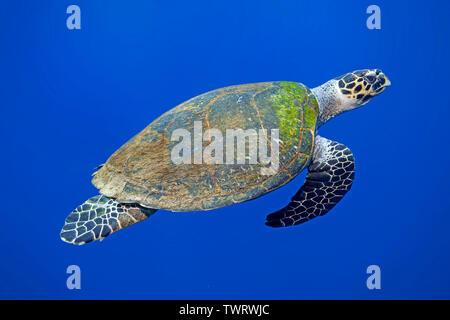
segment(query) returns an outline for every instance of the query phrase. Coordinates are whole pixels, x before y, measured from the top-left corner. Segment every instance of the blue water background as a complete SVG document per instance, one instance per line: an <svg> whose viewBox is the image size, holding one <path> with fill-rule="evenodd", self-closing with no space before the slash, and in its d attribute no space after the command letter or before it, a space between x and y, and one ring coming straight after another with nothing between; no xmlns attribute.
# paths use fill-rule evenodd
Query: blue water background
<svg viewBox="0 0 450 320"><path fill-rule="evenodd" d="M1 0L0 7L0 129L1 143L0 298L83 299L99 298L198 299L303 299L326 298L390 299L397 298L450 298L449 125L449 1L204 1L101 1L97 0L51 1ZM321 135L348 145L356 157L357 172L352 190L330 213L298 227L273 229L264 226L265 215L285 206L303 182L304 173L283 188L256 200L205 213L174 214L163 211L98 243L77 247L61 242L59 231L70 211L97 192L90 182L92 169L106 160L115 150L162 113L199 93L234 84L279 80L298 81L312 87L354 69L380 67L392 81L392 86L364 107L334 119L320 130ZM82 30L66 29L66 7L72 3L81 6ZM66 267L79 264L82 272L82 290L66 289ZM366 289L366 268L373 264L381 266L381 290ZM373 3L381 8L382 30L368 30L366 8Z"/></svg>

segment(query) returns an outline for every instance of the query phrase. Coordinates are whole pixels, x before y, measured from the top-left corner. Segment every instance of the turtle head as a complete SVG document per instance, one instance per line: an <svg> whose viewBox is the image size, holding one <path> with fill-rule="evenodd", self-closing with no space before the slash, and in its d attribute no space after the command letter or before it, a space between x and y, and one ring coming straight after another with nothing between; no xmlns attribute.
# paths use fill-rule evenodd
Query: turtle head
<svg viewBox="0 0 450 320"><path fill-rule="evenodd" d="M339 91L348 102L356 107L362 106L371 100L375 96L383 92L390 84L389 80L380 69L373 69L369 70L359 70L348 73L340 77L336 78Z"/></svg>
<svg viewBox="0 0 450 320"><path fill-rule="evenodd" d="M351 72L331 80L320 86L312 90L319 103L320 112L318 125L320 126L337 115L342 113L362 106L369 102L375 96L381 93L391 84L389 80L381 70L377 69L365 69Z"/></svg>

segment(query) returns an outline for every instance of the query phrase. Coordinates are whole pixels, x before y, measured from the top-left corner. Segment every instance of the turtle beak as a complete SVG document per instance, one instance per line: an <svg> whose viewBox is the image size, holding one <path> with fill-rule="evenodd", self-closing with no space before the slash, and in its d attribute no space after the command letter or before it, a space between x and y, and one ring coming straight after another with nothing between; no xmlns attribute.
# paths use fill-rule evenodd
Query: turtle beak
<svg viewBox="0 0 450 320"><path fill-rule="evenodd" d="M388 79L384 73L377 69L376 72L376 78L373 84L372 85L373 95L376 95L382 93L386 88L387 87L391 85L391 81Z"/></svg>
<svg viewBox="0 0 450 320"><path fill-rule="evenodd" d="M385 77L385 81L386 81L384 86L387 87L391 85L391 81L385 76L383 77Z"/></svg>

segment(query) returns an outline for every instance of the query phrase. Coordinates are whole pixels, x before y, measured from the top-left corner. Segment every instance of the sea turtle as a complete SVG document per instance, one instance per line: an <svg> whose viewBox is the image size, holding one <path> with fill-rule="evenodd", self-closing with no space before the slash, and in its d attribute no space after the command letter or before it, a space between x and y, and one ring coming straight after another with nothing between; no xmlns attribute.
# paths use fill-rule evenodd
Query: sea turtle
<svg viewBox="0 0 450 320"><path fill-rule="evenodd" d="M116 231L147 218L159 209L174 211L197 211L214 209L257 198L286 184L308 166L308 172L305 182L286 207L267 216L266 226L281 227L297 225L325 214L339 202L351 187L354 176L354 160L351 150L344 145L319 136L317 131L320 126L340 113L357 108L365 104L373 97L383 92L390 82L380 69L366 69L347 73L311 90L301 83L282 81L237 85L208 92L193 98L166 112L119 149L94 173L92 183L99 189L100 194L88 200L73 211L66 219L60 235L63 241L75 244L82 244L103 238ZM256 161L250 162L249 153L264 147L273 155L271 164L259 154ZM244 140L232 135L228 136L228 131L244 133ZM230 143L231 148L220 149L220 143ZM243 154L247 157L234 161L234 156ZM258 148L254 148L256 133L258 140ZM193 146L193 155L186 147ZM189 135L194 130L194 138Z"/></svg>

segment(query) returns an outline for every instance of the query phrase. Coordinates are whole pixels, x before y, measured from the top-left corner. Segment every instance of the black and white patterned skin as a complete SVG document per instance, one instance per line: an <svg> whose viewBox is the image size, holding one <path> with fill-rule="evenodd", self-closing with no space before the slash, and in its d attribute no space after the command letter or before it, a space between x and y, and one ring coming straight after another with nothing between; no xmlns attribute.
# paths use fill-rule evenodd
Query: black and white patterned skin
<svg viewBox="0 0 450 320"><path fill-rule="evenodd" d="M80 245L91 242L95 240L101 240L113 233L119 230L146 219L158 210L145 208L137 204L120 203L116 200L102 195L98 195L89 199L84 203L76 208L66 219L65 224L62 229L60 235L62 240L69 243Z"/></svg>
<svg viewBox="0 0 450 320"><path fill-rule="evenodd" d="M301 224L314 218L325 214L337 204L351 188L355 172L354 158L352 152L345 145L317 136L315 149L312 162L309 166L305 183L294 196L288 206L278 211L267 216L266 225L273 227L283 227Z"/></svg>

